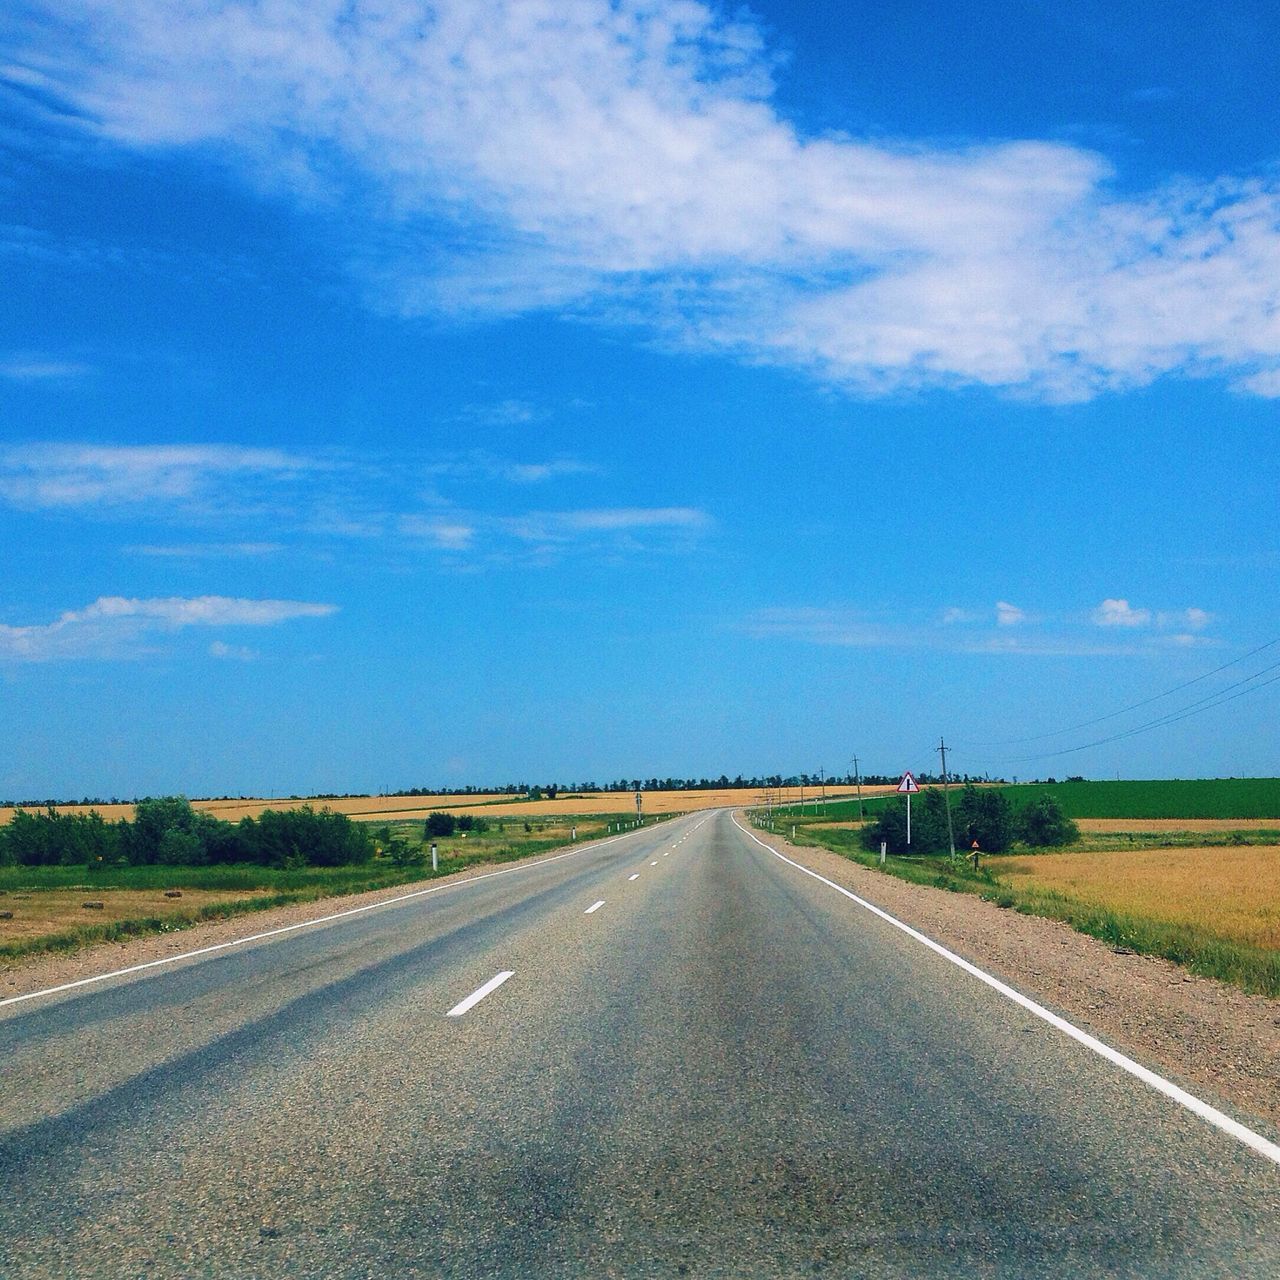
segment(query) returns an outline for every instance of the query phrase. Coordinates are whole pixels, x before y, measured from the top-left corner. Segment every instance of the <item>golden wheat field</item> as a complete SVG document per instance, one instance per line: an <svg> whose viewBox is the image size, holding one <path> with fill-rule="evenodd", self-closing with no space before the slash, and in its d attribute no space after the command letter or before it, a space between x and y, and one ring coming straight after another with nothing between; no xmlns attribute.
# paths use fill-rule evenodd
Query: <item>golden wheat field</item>
<svg viewBox="0 0 1280 1280"><path fill-rule="evenodd" d="M1072 899L1123 914L1197 926L1221 938L1280 950L1280 846L1207 847L1070 853L1009 858L990 863L1000 880L1015 888L1052 890Z"/></svg>
<svg viewBox="0 0 1280 1280"><path fill-rule="evenodd" d="M278 798L215 800L192 800L193 808L234 823L244 816L256 816L266 809L294 809L303 805L334 810L361 819L424 817L434 809L460 813L480 813L493 818L634 812L634 793L623 790L567 794L552 800L510 800L502 796L466 794L431 796L346 796L326 799ZM722 790L652 791L643 792L643 812L647 815L679 813L715 807L749 807L764 803L764 792L755 788L731 788ZM62 805L56 807L62 813L87 813L93 808L109 821L133 818L134 807L130 804L94 806ZM775 803L794 804L800 801L800 788L785 788L771 793ZM855 797L854 788L828 786L827 801ZM863 786L863 797L890 792L895 788ZM14 808L0 808L0 826L12 819ZM804 789L805 805L812 802L816 794L813 788Z"/></svg>

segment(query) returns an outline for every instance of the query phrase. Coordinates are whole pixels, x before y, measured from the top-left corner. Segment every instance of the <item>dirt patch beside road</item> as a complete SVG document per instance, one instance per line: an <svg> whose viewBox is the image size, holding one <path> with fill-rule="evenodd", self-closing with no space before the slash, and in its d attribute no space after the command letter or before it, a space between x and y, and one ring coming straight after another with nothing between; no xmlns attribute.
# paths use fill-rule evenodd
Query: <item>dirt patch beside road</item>
<svg viewBox="0 0 1280 1280"><path fill-rule="evenodd" d="M1227 1111L1258 1118L1275 1133L1280 1129L1280 1001L1248 994L1220 982L1191 975L1169 961L1135 954L1119 954L1109 945L1057 922L1000 908L976 896L916 885L858 865L829 851L812 847L796 848L777 835L753 832L780 852L859 895L1110 1044Z"/></svg>

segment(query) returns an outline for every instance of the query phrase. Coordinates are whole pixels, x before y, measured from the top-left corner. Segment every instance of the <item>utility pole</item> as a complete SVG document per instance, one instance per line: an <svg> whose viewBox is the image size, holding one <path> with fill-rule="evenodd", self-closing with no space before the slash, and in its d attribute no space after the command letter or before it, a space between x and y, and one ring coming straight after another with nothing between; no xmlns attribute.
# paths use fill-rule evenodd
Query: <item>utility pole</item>
<svg viewBox="0 0 1280 1280"><path fill-rule="evenodd" d="M863 822L864 818L862 793L858 758L855 753L853 760L857 790L859 807L859 823Z"/></svg>
<svg viewBox="0 0 1280 1280"><path fill-rule="evenodd" d="M955 845L951 811L949 800L949 782L946 764L946 752L945 741L940 737L940 744L941 764L943 777L944 795L947 816L950 852L951 858L955 857Z"/></svg>
<svg viewBox="0 0 1280 1280"><path fill-rule="evenodd" d="M825 767L820 767L820 779L822 799L821 803L822 812L825 816L826 808L825 783Z"/></svg>

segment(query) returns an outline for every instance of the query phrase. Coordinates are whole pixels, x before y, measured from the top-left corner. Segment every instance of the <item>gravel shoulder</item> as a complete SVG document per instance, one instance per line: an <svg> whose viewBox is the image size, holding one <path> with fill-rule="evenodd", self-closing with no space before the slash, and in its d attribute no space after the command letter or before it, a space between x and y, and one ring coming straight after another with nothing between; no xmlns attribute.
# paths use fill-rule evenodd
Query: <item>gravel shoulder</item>
<svg viewBox="0 0 1280 1280"><path fill-rule="evenodd" d="M913 884L861 866L824 849L793 846L781 836L751 832L774 848L871 902L1105 1041L1228 1112L1260 1121L1273 1139L1280 1128L1280 1001L1245 993L1224 983L1192 975L1167 960L1118 951L1059 922L1002 909L975 896Z"/></svg>

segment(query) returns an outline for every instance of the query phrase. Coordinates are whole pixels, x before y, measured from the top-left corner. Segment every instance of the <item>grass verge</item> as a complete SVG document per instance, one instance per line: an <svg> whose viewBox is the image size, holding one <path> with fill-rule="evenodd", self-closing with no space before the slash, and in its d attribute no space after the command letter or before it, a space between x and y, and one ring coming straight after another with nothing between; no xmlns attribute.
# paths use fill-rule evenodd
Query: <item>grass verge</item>
<svg viewBox="0 0 1280 1280"><path fill-rule="evenodd" d="M33 955L70 952L86 946L181 930L211 920L228 919L278 907L434 880L471 868L519 861L567 845L567 833L535 831L522 838L498 840L440 841L439 871L433 872L429 862L401 867L381 858L359 866L328 868L275 868L255 866L167 867L10 866L0 868L0 891L5 895L51 889L71 889L107 893L114 889L231 889L255 892L252 898L228 900L197 908L176 907L162 915L150 915L53 931L28 938L0 942L0 963L11 963ZM604 836L607 823L588 818L578 822L579 843Z"/></svg>

